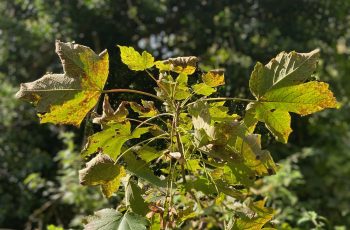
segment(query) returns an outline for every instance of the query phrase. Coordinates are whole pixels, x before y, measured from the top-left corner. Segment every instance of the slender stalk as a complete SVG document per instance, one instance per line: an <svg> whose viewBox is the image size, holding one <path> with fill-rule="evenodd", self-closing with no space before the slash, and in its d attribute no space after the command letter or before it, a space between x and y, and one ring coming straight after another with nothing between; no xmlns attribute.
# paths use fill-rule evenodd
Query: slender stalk
<svg viewBox="0 0 350 230"><path fill-rule="evenodd" d="M139 128L140 127L144 124L148 124L146 123L148 122L155 119L160 117L163 116L174 116L173 114L169 113L162 113L160 114L159 114L155 116L148 119L147 119L139 124L135 129Z"/></svg>
<svg viewBox="0 0 350 230"><path fill-rule="evenodd" d="M138 145L140 145L147 142L149 143L155 140L160 139L166 139L162 136L167 136L168 134L166 133L164 134L158 135L158 136L147 139L136 144L130 147L120 154L116 160L114 164L118 164L117 163L121 157L133 148Z"/></svg>
<svg viewBox="0 0 350 230"><path fill-rule="evenodd" d="M200 100L205 101L226 101L230 100L237 101L252 102L256 102L256 100L246 99L242 98L228 97L219 97L217 98L205 98ZM197 102L190 102L192 103L188 103L186 106L192 105L193 104Z"/></svg>
<svg viewBox="0 0 350 230"><path fill-rule="evenodd" d="M144 95L155 98L156 99L161 101L165 101L164 100L157 96L156 95L141 91L137 90L129 89L110 89L108 90L103 90L102 93L121 93L123 92L132 93Z"/></svg>
<svg viewBox="0 0 350 230"><path fill-rule="evenodd" d="M146 69L147 70L145 70L150 77L156 82L158 86L168 94L170 93L165 89L165 87L160 83L161 82L157 80L150 71Z"/></svg>

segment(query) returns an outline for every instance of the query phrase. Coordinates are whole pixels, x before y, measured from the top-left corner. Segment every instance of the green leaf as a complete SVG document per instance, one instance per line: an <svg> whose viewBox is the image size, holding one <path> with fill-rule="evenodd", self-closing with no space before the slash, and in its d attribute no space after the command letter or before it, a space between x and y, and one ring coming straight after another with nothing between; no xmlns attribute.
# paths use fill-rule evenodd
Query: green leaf
<svg viewBox="0 0 350 230"><path fill-rule="evenodd" d="M120 173L121 170L119 166L114 164L114 162L109 156L105 154L100 153L92 159L88 162L87 161L85 169L79 170L79 180L82 185L100 185L105 184L111 181L117 177Z"/></svg>
<svg viewBox="0 0 350 230"><path fill-rule="evenodd" d="M103 209L94 213L94 216L87 217L87 223L84 227L85 230L142 230L146 230L148 225L149 225L148 221L144 218L136 214L131 212L127 212L123 214L113 209Z"/></svg>
<svg viewBox="0 0 350 230"><path fill-rule="evenodd" d="M137 104L139 103L134 102L130 102L130 105L133 111L138 113L140 116L141 117L151 117L155 116L159 113L157 109L154 105L154 103L153 101L149 101L141 100L142 105Z"/></svg>
<svg viewBox="0 0 350 230"><path fill-rule="evenodd" d="M224 105L225 102L216 102L214 103L210 103L209 106L209 111L212 123L213 122L232 121L240 118L240 116L236 114L228 115L229 109L225 106Z"/></svg>
<svg viewBox="0 0 350 230"><path fill-rule="evenodd" d="M296 113L302 115L306 115L320 111L326 108L335 108L338 106L337 102L332 93L329 89L329 84L322 82L312 81L307 83L291 86L285 87L269 91L260 99L260 103L272 110L273 109L277 109L282 111L286 111Z"/></svg>
<svg viewBox="0 0 350 230"><path fill-rule="evenodd" d="M235 230L261 230L265 224L269 222L273 217L274 212L272 208L268 208L264 207L265 203L264 201L258 201L253 203L251 202L248 206L248 207L253 214L249 213L242 213L241 217L237 219L236 220L232 229Z"/></svg>
<svg viewBox="0 0 350 230"><path fill-rule="evenodd" d="M289 112L293 112L302 115L306 115L328 108L337 108L338 104L332 93L328 88L328 84L321 82L312 81L302 84L284 87L269 91L257 102L253 103L249 106L255 110L255 118L260 121L265 123L267 128L271 131L278 141L285 143L288 141L289 134L292 132L290 125L291 120Z"/></svg>
<svg viewBox="0 0 350 230"><path fill-rule="evenodd" d="M159 187L166 187L166 182L162 180L158 177L154 175L152 170L150 169L148 164L142 160L138 159L136 159L135 155L131 152L127 152L123 157L127 165L126 166L127 171L146 181L147 181Z"/></svg>
<svg viewBox="0 0 350 230"><path fill-rule="evenodd" d="M137 71L142 71L150 68L154 66L154 58L152 55L145 51L142 52L142 55L138 52L132 47L130 47L122 46L118 45L119 48L121 53L121 59L123 63L127 65L129 69Z"/></svg>
<svg viewBox="0 0 350 230"><path fill-rule="evenodd" d="M196 94L201 95L208 96L217 91L213 88L209 86L204 83L198 83L200 84L196 84L192 86L193 89Z"/></svg>
<svg viewBox="0 0 350 230"><path fill-rule="evenodd" d="M103 105L103 111L102 115L98 116L93 119L93 123L101 125L103 129L109 127L108 123L112 123L113 122L115 123L125 121L125 120L128 115L128 111L125 106L129 103L127 102L123 102L121 103L116 111L112 108L109 102L109 98L107 94L106 94L104 98Z"/></svg>
<svg viewBox="0 0 350 230"><path fill-rule="evenodd" d="M125 192L126 206L131 208L133 212L142 216L144 216L150 211L147 204L142 197L142 191L134 182L130 181L129 182Z"/></svg>
<svg viewBox="0 0 350 230"><path fill-rule="evenodd" d="M20 89L15 96L18 98L28 100L35 105L42 123L50 122L57 124L70 124L79 126L86 115L96 104L103 89L108 76L108 71L109 65L108 54L106 50L98 55L93 52L90 48L80 45L72 43L63 43L56 40L56 52L62 61L64 74L47 74L35 81L22 84Z"/></svg>
<svg viewBox="0 0 350 230"><path fill-rule="evenodd" d="M103 151L102 152L110 156L114 161L118 157L121 152L121 148L125 142L131 139L138 138L144 133L148 132L148 128L140 128L136 129L131 133L131 127L130 122L120 123L114 124L109 127L108 128L89 137L86 145L81 154L84 158L94 153Z"/></svg>
<svg viewBox="0 0 350 230"><path fill-rule="evenodd" d="M273 59L265 66L258 62L255 66L253 71L251 75L249 83L250 89L254 96L258 99L265 95L265 93L271 90L287 86L294 85L301 83L308 79L313 72L315 71L317 62L319 57L319 49L306 53L297 53L293 51L289 53L283 52L277 55L277 57Z"/></svg>
<svg viewBox="0 0 350 230"><path fill-rule="evenodd" d="M146 145L142 146L136 146L132 148L132 151L136 153L136 155L146 162L147 163L148 163L157 158L161 156L162 154L162 152L150 146Z"/></svg>
<svg viewBox="0 0 350 230"><path fill-rule="evenodd" d="M211 87L215 87L226 84L225 83L224 78L224 70L222 69L214 69L216 70L212 70L202 75L202 79L205 84Z"/></svg>
<svg viewBox="0 0 350 230"><path fill-rule="evenodd" d="M113 193L117 191L121 183L121 179L126 176L126 172L124 168L125 167L120 166L120 171L117 177L116 177L112 180L106 183L107 184L102 184L101 187L102 192L106 198L110 198L113 194Z"/></svg>

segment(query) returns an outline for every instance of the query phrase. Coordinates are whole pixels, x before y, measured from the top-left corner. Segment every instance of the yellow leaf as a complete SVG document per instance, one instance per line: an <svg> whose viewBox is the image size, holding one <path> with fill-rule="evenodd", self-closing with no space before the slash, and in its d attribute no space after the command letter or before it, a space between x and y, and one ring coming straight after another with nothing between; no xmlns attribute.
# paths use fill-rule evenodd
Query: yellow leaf
<svg viewBox="0 0 350 230"><path fill-rule="evenodd" d="M122 62L127 65L129 69L137 71L141 71L145 70L154 66L154 57L150 54L144 50L141 55L139 52L138 52L132 47L121 46L117 45L120 49Z"/></svg>
<svg viewBox="0 0 350 230"><path fill-rule="evenodd" d="M22 84L20 89L15 96L33 102L36 106L42 123L50 122L58 124L71 124L79 126L86 115L96 104L103 89L108 76L108 69L109 63L107 50L97 55L89 48L81 45L70 43L63 43L56 40L56 52L62 61L64 74L47 74L36 81Z"/></svg>
<svg viewBox="0 0 350 230"><path fill-rule="evenodd" d="M224 70L222 69L215 69L210 71L205 74L202 75L202 79L205 84L211 87L215 87L226 84L225 83L224 78Z"/></svg>

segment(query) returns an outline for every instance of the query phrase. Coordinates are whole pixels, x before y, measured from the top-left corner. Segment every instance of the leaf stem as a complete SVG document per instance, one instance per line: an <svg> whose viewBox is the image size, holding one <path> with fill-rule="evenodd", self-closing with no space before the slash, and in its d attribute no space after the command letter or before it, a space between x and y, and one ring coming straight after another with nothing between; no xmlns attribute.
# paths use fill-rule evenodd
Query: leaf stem
<svg viewBox="0 0 350 230"><path fill-rule="evenodd" d="M140 123L135 129L139 128L140 127L144 124L148 124L146 123L154 119L158 118L162 116L174 116L173 114L169 113L162 113L160 114L159 114L150 118L147 119Z"/></svg>
<svg viewBox="0 0 350 230"><path fill-rule="evenodd" d="M156 95L141 91L137 90L129 89L111 89L107 90L103 90L102 93L120 93L124 92L128 93L132 93L144 95L151 97L152 97L161 101L165 101L164 100L157 96Z"/></svg>
<svg viewBox="0 0 350 230"><path fill-rule="evenodd" d="M216 98L207 98L201 99L199 100L206 101L226 101L230 100L237 101L252 102L256 102L256 100L246 99L242 98L230 97L220 97ZM185 106L193 105L192 104L196 103L196 101L194 102L189 103Z"/></svg>

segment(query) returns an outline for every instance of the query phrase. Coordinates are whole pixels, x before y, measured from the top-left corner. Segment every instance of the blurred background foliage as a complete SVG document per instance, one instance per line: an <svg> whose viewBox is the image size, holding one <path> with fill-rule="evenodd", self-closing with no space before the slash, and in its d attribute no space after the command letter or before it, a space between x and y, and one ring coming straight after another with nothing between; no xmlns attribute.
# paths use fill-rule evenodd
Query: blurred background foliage
<svg viewBox="0 0 350 230"><path fill-rule="evenodd" d="M275 223L282 229L345 229L350 226L350 131L349 102L350 82L348 78L350 71L350 0L249 0L243 1L221 0L55 0L1 0L0 5L0 202L0 227L16 229L44 229L81 228L81 217L105 206L117 204L118 196L108 202L99 195L98 189L81 187L78 183L77 171L81 166L79 151L84 141L84 135L92 130L83 125L80 129L39 124L32 106L14 99L14 93L19 89L19 83L37 79L46 72L61 72L61 65L54 49L54 40L73 41L88 46L98 52L107 48L110 54L110 75L107 88L136 88L152 91L151 82L140 73L132 73L121 64L116 44L133 46L139 50L146 49L160 59L181 55L196 55L200 57L202 69L221 67L226 69L226 87L222 88L221 94L251 97L248 90L248 79L256 61L267 62L282 50L289 51L307 52L317 48L321 49L321 59L316 77L328 82L343 107L338 110L329 110L312 116L295 119L292 125L294 131L287 146L273 142L263 127L259 127L259 131L268 135L264 142L281 166L280 172L259 182L254 192L268 196L270 205L277 209ZM120 94L113 97L115 105L121 100L127 100L132 96ZM232 104L232 109L242 113L242 105Z"/></svg>

